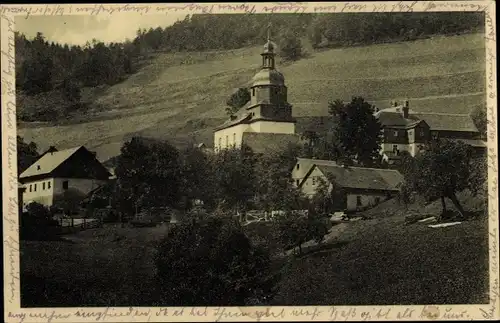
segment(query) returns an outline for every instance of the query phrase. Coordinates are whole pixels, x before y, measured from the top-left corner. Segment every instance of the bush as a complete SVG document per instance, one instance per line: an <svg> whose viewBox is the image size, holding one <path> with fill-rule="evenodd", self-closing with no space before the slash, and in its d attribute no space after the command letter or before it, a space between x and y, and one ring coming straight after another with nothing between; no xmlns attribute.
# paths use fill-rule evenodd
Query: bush
<svg viewBox="0 0 500 323"><path fill-rule="evenodd" d="M299 59L303 56L302 45L300 38L298 36L291 33L285 33L282 37L279 48L280 48L280 56L286 61L294 61Z"/></svg>
<svg viewBox="0 0 500 323"><path fill-rule="evenodd" d="M53 238L56 229L59 225L57 220L52 220L52 215L48 208L41 204L36 202L33 202L27 205L27 211L22 214L20 218L20 236L21 240L45 240Z"/></svg>
<svg viewBox="0 0 500 323"><path fill-rule="evenodd" d="M269 255L261 249L255 247L245 235L237 224L232 221L210 218L203 222L196 222L186 223L172 229L168 237L159 244L156 257L156 262L161 302L166 305L173 306L221 306L252 305L262 303L273 295L276 278L271 272Z"/></svg>

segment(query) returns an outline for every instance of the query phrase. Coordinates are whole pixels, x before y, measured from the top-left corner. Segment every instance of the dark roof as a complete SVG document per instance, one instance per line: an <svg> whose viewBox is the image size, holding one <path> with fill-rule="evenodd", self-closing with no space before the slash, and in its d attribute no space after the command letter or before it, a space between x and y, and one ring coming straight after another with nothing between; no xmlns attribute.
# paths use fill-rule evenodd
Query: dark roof
<svg viewBox="0 0 500 323"><path fill-rule="evenodd" d="M243 134L242 143L252 149L253 153L259 153L268 154L274 152L280 152L285 150L291 145L298 144L300 137L294 134L261 133L244 132Z"/></svg>
<svg viewBox="0 0 500 323"><path fill-rule="evenodd" d="M429 126L431 130L452 131L474 132L478 132L478 130L469 114L454 114L432 113L424 113L416 112L415 115L419 118L425 121Z"/></svg>
<svg viewBox="0 0 500 323"><path fill-rule="evenodd" d="M400 111L401 107L393 107L388 109L380 110L374 114L382 125L388 127L403 127L408 128L418 124L419 119L427 123L431 130L444 131L478 132L477 128L469 114L461 114L439 113L417 112L410 109L408 119L403 118L402 114Z"/></svg>
<svg viewBox="0 0 500 323"><path fill-rule="evenodd" d="M336 185L338 185L344 188L377 190L386 191L397 191L399 186L403 180L403 175L396 170L382 169L355 167L332 166L320 165L315 165L323 174L333 176Z"/></svg>
<svg viewBox="0 0 500 323"><path fill-rule="evenodd" d="M386 111L382 110L375 114L379 121L382 126L387 127L394 127L409 128L415 126L422 120L412 114L409 115L408 118L404 118L400 112Z"/></svg>
<svg viewBox="0 0 500 323"><path fill-rule="evenodd" d="M20 176L20 178L25 178L33 176L44 175L49 174L70 157L76 152L80 149L85 148L82 146L76 147L59 151L55 150L51 150L51 152L47 152L40 158L23 172Z"/></svg>
<svg viewBox="0 0 500 323"><path fill-rule="evenodd" d="M215 131L221 130L235 125L240 124L249 123L249 122L251 118L251 113L247 111L245 107L243 107L237 112L229 119L227 120L221 125L215 128Z"/></svg>

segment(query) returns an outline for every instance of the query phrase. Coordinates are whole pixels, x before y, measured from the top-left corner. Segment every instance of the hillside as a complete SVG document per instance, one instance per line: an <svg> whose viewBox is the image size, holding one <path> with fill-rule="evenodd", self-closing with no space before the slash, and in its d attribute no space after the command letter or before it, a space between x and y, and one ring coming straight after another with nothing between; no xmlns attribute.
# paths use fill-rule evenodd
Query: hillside
<svg viewBox="0 0 500 323"><path fill-rule="evenodd" d="M212 128L225 119L225 101L235 88L247 85L259 67L261 46L229 51L173 54L163 53L154 54L149 63L122 83L95 91L88 91L93 99L95 108L84 118L65 124L21 123L17 132L27 140L34 140L42 150L51 145L64 148L83 144L97 152L99 159L105 160L118 154L123 141L134 135L141 135L167 139L180 146L192 140L212 145ZM390 100L408 98L413 110L458 113L469 113L473 107L485 103L484 40L481 34L465 35L433 38L409 42L334 49L311 53L308 57L289 65L278 64L277 68L284 74L289 91L289 100L294 107L293 114L298 117L326 115L328 100L349 98L354 95L360 95L380 108L388 106ZM27 101L19 99L19 109L23 109L22 103Z"/></svg>

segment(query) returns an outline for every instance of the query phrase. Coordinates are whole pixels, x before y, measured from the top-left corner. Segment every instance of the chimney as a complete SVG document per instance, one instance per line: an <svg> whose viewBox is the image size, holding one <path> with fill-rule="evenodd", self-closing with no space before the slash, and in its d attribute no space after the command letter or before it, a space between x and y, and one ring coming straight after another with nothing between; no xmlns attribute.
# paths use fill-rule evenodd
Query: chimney
<svg viewBox="0 0 500 323"><path fill-rule="evenodd" d="M407 100L406 99L405 104L402 109L403 113L403 117L406 118L410 117L409 116L409 101Z"/></svg>

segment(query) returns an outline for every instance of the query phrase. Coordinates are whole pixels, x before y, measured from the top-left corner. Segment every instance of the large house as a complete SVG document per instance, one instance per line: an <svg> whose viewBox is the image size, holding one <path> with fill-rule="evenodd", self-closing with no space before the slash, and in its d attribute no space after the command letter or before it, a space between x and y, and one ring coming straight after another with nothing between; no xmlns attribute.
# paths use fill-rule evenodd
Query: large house
<svg viewBox="0 0 500 323"><path fill-rule="evenodd" d="M363 209L376 205L395 196L399 191L399 187L403 180L403 175L396 170L344 166L342 165L329 165L325 164L314 164L309 169L304 177L299 183L299 187L304 194L311 198L316 194L322 180L324 181L332 195L336 197L343 202L339 207L340 210L353 211Z"/></svg>
<svg viewBox="0 0 500 323"><path fill-rule="evenodd" d="M23 209L31 202L37 202L46 206L52 206L60 199L64 197L65 192L72 191L77 193L83 197L106 183L111 175L108 171L97 159L95 153L89 151L83 146L58 151L53 147L43 153L39 159L21 174L19 180L23 187L24 192L22 197Z"/></svg>
<svg viewBox="0 0 500 323"><path fill-rule="evenodd" d="M250 147L254 152L263 153L284 149L289 145L299 141L299 137L295 132L295 120L292 116L292 107L287 100L287 89L283 74L275 69L275 44L270 40L269 35L262 54L262 65L260 71L254 76L250 87L251 97L250 101L228 120L214 130L214 151L218 151L233 147L239 148L243 145Z"/></svg>
<svg viewBox="0 0 500 323"><path fill-rule="evenodd" d="M413 157L423 150L425 143L432 139L438 138L461 141L479 150L486 148L486 144L481 140L479 132L470 115L464 114L426 113L412 111L409 106L409 101L405 101L402 105L396 102L392 103L390 108L385 109L375 112L375 116L379 121L383 128L383 138L381 148L381 153L384 159L390 163L396 163L399 161L401 152L406 151Z"/></svg>

